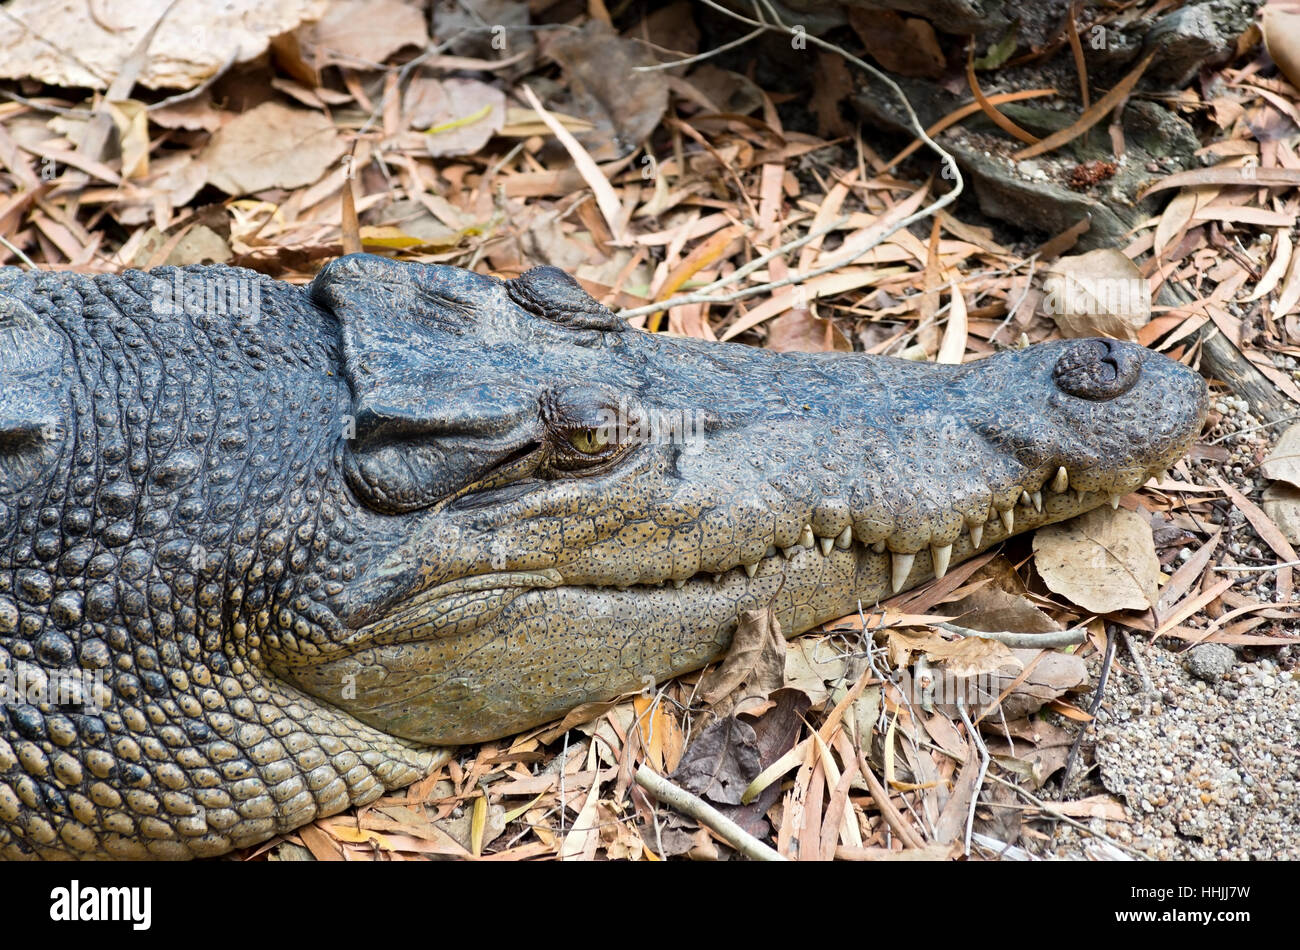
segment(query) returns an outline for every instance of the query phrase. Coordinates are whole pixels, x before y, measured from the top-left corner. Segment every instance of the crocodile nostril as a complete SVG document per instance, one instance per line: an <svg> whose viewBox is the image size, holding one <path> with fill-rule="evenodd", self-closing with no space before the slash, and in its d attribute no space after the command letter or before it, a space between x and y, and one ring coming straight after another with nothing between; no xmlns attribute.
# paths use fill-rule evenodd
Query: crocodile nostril
<svg viewBox="0 0 1300 950"><path fill-rule="evenodd" d="M1059 358L1053 371L1053 378L1058 388L1071 395L1092 400L1106 400L1114 398L1129 390L1136 383L1141 371L1140 349L1119 342L1102 339L1087 339L1070 345Z"/></svg>

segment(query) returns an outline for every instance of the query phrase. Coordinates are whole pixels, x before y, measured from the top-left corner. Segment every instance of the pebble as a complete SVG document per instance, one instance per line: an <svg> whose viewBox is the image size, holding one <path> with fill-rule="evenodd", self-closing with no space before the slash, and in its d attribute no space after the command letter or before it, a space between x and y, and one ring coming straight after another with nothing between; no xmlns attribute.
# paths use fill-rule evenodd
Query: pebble
<svg viewBox="0 0 1300 950"><path fill-rule="evenodd" d="M1187 653L1186 669L1194 676L1207 682L1213 682L1221 678L1235 666L1237 659L1235 651L1223 644L1213 643L1204 643L1196 646Z"/></svg>

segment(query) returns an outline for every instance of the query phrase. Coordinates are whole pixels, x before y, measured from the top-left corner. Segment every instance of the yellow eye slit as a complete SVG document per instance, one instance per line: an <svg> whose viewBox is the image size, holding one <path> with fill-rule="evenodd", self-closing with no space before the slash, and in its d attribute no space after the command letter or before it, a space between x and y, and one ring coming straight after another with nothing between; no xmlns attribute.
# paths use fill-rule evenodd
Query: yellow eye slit
<svg viewBox="0 0 1300 950"><path fill-rule="evenodd" d="M578 451L584 454L596 454L607 448L611 444L610 433L603 428L586 428L571 430L567 435L567 441Z"/></svg>

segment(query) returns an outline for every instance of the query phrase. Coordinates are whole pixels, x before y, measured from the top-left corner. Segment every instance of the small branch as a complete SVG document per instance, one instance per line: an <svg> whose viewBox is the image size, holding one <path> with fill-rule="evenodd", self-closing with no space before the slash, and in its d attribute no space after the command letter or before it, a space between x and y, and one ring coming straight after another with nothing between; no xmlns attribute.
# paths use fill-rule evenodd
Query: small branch
<svg viewBox="0 0 1300 950"><path fill-rule="evenodd" d="M991 758L987 748L977 728L973 725L963 702L958 702L957 707L968 735L975 744L980 756L980 767L975 786L972 792L969 810L966 823L964 845L964 854L969 856L975 813L979 794L988 772L988 768Z"/></svg>
<svg viewBox="0 0 1300 950"><path fill-rule="evenodd" d="M754 837L700 798L676 786L643 764L635 772L635 780L639 785L663 803L699 821L715 832L739 852L752 860L773 861L788 861L786 857Z"/></svg>
<svg viewBox="0 0 1300 950"><path fill-rule="evenodd" d="M965 637L979 637L993 640L1015 649L1051 649L1080 644L1086 641L1086 627L1077 627L1057 632L1028 634L1005 631L982 631L963 627L949 623L939 623L938 627L949 632Z"/></svg>
<svg viewBox="0 0 1300 950"><path fill-rule="evenodd" d="M1127 631L1121 629L1119 633L1128 653L1132 659L1141 681L1144 695L1149 696L1158 695L1158 691L1154 686L1141 656L1136 652L1131 639Z"/></svg>
<svg viewBox="0 0 1300 950"><path fill-rule="evenodd" d="M31 270L38 270L37 266L23 251L0 234L0 243L21 261Z"/></svg>
<svg viewBox="0 0 1300 950"><path fill-rule="evenodd" d="M1113 661L1118 638L1114 626L1108 628L1107 645L1103 660L1096 692L1089 711L1092 721L1084 725L1072 745L1063 769L1060 788L1062 800L1066 793L1069 778L1083 739L1095 721L1102 702Z"/></svg>
<svg viewBox="0 0 1300 950"><path fill-rule="evenodd" d="M737 39L710 50L693 56L656 64L632 67L632 72L648 72L689 65L706 60L728 50L742 45L746 43L767 31L767 27L760 27Z"/></svg>
<svg viewBox="0 0 1300 950"><path fill-rule="evenodd" d="M1285 568L1300 566L1300 560L1294 560L1266 566L1225 566L1211 565L1209 569L1221 572L1260 573L1265 573Z"/></svg>

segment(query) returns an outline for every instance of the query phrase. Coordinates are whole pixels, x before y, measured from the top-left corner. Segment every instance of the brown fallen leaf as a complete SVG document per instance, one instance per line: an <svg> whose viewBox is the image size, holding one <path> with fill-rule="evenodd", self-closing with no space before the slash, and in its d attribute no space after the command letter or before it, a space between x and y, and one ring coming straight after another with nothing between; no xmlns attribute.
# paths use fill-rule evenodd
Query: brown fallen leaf
<svg viewBox="0 0 1300 950"><path fill-rule="evenodd" d="M729 651L720 666L706 674L700 685L698 696L719 719L738 712L760 713L767 707L769 694L785 685L786 643L774 611L746 611L741 614Z"/></svg>
<svg viewBox="0 0 1300 950"><path fill-rule="evenodd" d="M501 131L506 121L506 98L499 89L477 80L455 78L443 80L422 78L411 81L404 102L404 112L410 126L424 133L425 145L432 157L474 154L481 150L493 135Z"/></svg>
<svg viewBox="0 0 1300 950"><path fill-rule="evenodd" d="M956 615L955 623L970 629L985 631L1008 631L1022 633L1042 633L1059 631L1062 627L1026 597L996 587L986 586L955 602L943 605L945 612Z"/></svg>
<svg viewBox="0 0 1300 950"><path fill-rule="evenodd" d="M1140 329L1151 320L1150 286L1132 261L1118 249L1102 248L1088 253L1060 258L1047 269L1043 287L1045 294L1043 309L1055 320L1063 336L1070 338L1106 336L1135 342Z"/></svg>
<svg viewBox="0 0 1300 950"><path fill-rule="evenodd" d="M1041 528L1032 539L1036 567L1048 588L1093 613L1101 614L1124 610L1147 610L1157 603L1160 565L1155 552L1151 526L1147 518L1123 508L1115 510L1103 507L1066 522Z"/></svg>
<svg viewBox="0 0 1300 950"><path fill-rule="evenodd" d="M1295 545L1300 544L1300 489L1288 483L1275 483L1268 486L1263 493L1262 508L1266 515L1276 524L1288 541Z"/></svg>
<svg viewBox="0 0 1300 950"><path fill-rule="evenodd" d="M1300 88L1300 10L1286 10L1276 4L1267 4L1262 12L1260 24L1269 55L1294 87Z"/></svg>
<svg viewBox="0 0 1300 950"><path fill-rule="evenodd" d="M295 188L316 182L344 152L345 147L333 123L321 113L288 107L275 102L267 102L234 119L214 134L201 159L207 170L207 182L234 196L246 195L271 188Z"/></svg>
<svg viewBox="0 0 1300 950"><path fill-rule="evenodd" d="M173 0L98 0L94 5L74 0L13 0L0 18L0 78L22 79L34 78L55 86L105 89L126 65L140 39L158 22L158 28L142 61L137 82L148 88L194 88L230 62L247 62L266 52L270 39L320 17L328 7L326 0L227 0L218 4L187 0L168 12Z"/></svg>
<svg viewBox="0 0 1300 950"><path fill-rule="evenodd" d="M693 794L713 802L740 806L743 793L762 770L757 738L753 726L732 715L711 724L690 744L677 769L670 777L672 781Z"/></svg>
<svg viewBox="0 0 1300 950"><path fill-rule="evenodd" d="M925 77L939 77L946 67L946 59L933 27L924 19L905 17L891 10L867 9L853 5L848 9L849 23L869 53L887 70L904 76Z"/></svg>
<svg viewBox="0 0 1300 950"><path fill-rule="evenodd" d="M393 53L406 46L425 47L428 42L424 13L419 9L400 0L334 0L319 21L302 31L301 39L304 44L315 48L326 64L330 62L358 60L365 64L381 64Z"/></svg>

